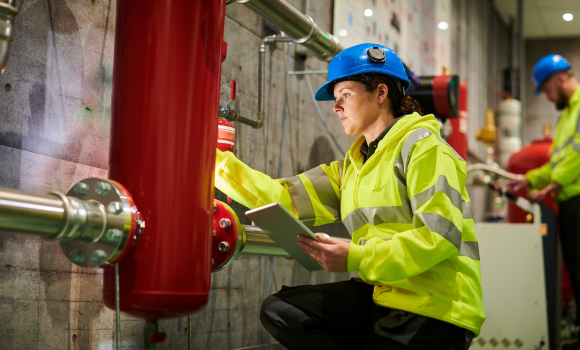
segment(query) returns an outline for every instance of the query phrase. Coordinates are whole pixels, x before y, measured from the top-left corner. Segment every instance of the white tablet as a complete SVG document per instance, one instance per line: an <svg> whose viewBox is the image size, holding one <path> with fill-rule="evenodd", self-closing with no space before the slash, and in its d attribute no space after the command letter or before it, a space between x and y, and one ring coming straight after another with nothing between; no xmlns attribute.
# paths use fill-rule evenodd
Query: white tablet
<svg viewBox="0 0 580 350"><path fill-rule="evenodd" d="M317 241L318 240L312 231L307 228L304 224L297 219L285 208L279 203L273 203L246 212L245 214L273 240L303 266L310 271L323 269L314 259L304 252L304 249L298 246L299 239L296 237L301 234L308 236Z"/></svg>

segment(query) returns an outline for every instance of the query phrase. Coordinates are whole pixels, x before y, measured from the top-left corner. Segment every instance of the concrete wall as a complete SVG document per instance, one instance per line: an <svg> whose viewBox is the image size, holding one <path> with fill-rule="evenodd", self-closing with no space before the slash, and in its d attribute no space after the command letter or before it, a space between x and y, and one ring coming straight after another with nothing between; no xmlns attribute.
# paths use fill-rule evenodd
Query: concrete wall
<svg viewBox="0 0 580 350"><path fill-rule="evenodd" d="M570 63L574 69L577 76L580 69L580 38L570 38L552 39L527 40L525 44L525 54L526 62L525 73L522 78L525 84L527 107L523 117L524 125L523 144L527 146L532 140L542 138L542 128L547 122L551 122L555 126L557 120L561 112L556 110L553 104L549 102L543 94L537 95L534 94L534 87L531 77L533 68L539 59L549 54L559 54L565 57Z"/></svg>
<svg viewBox="0 0 580 350"><path fill-rule="evenodd" d="M107 177L107 167L115 8L114 0L26 0L19 3L20 13L16 22L14 44L5 73L0 80L0 186L37 192L66 191L76 182L86 177ZM101 270L81 269L67 261L56 242L44 242L34 237L0 234L0 349L114 349L115 314L103 306L101 297L102 279ZM345 273L307 272L293 261L275 259L271 289L266 291L271 258L241 256L227 269L213 274L210 302L205 310L195 315L193 326L195 349L237 349L266 343L266 334L258 319L259 306L267 294L279 290L281 286L344 280L350 276ZM264 33L263 20L240 4L227 7L224 39L228 42L228 56L222 69L221 105L228 99L232 78L238 82L237 100L233 106L241 115L254 118L256 110L257 84L257 50ZM268 47L266 77L266 123L264 129L256 130L237 124L236 155L251 167L277 178L283 117L285 56L282 44ZM290 176L322 163L342 158L340 151L330 141L315 113L304 78L291 77L289 83L289 122L281 176ZM485 22L479 21L476 30L463 30L462 45L454 61L459 73L470 78L470 133L481 124L475 119L483 115L479 100L485 92L486 74L478 71L478 67L485 64L485 40L480 38ZM306 1L291 0L291 4L312 16L321 28L331 30L333 0ZM187 317L160 322L161 331L168 332L168 339L160 349L185 349L187 342ZM144 321L121 316L122 349L142 349ZM332 103L326 102L320 104L325 118L343 150L347 150L354 138L343 134L342 127L331 110ZM291 69L327 69L327 64L311 58L303 65L291 47ZM478 9L472 7L471 12L458 11L455 18L466 26L478 18ZM326 76L311 76L315 89L325 81ZM338 227L324 227L320 231L338 234L345 233ZM234 203L234 208L240 213L245 209ZM479 65L469 62L479 56Z"/></svg>
<svg viewBox="0 0 580 350"><path fill-rule="evenodd" d="M484 126L486 108L493 108L496 112L502 88L501 71L509 66L509 35L489 1L472 1L452 0L452 11L453 19L449 28L452 32L452 48L451 72L460 76L461 82L467 84L468 90L468 149L484 160L486 156L486 147L475 138L476 132ZM467 187L471 200L475 222L483 221L490 213L487 189L479 187Z"/></svg>

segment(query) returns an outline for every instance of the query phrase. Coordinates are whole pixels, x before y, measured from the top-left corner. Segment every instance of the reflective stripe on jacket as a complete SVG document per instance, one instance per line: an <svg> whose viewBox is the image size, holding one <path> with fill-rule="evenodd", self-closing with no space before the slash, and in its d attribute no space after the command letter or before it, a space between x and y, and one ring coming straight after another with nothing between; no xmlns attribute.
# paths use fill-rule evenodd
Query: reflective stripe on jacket
<svg viewBox="0 0 580 350"><path fill-rule="evenodd" d="M377 304L442 320L470 330L478 335L485 318L482 302L479 254L468 194L465 189L466 162L439 137L439 126L432 115L422 117L415 113L400 120L379 144L374 154L365 163L359 148L365 140L362 135L355 141L344 160L320 166L294 177L276 180L251 169L239 161L230 153L217 152L216 187L237 201L251 208L279 201L305 223L315 226L342 220L352 236L348 259L348 271L357 271L365 282L375 285L374 300Z"/></svg>
<svg viewBox="0 0 580 350"><path fill-rule="evenodd" d="M562 190L558 196L557 201L561 202L576 196L580 195L580 96L580 87L574 93L570 99L569 104L564 110L559 119L556 125L551 152L550 161L541 167L527 172L525 176L533 189L543 189L552 182L556 182L562 186Z"/></svg>

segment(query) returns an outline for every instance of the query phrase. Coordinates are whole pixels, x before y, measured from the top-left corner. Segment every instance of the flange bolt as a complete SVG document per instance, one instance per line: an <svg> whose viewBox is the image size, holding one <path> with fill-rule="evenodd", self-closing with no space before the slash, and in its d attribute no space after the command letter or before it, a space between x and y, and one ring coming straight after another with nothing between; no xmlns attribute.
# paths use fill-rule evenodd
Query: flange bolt
<svg viewBox="0 0 580 350"><path fill-rule="evenodd" d="M227 230L231 227L231 222L230 220L226 218L221 218L219 222L219 225L222 229Z"/></svg>
<svg viewBox="0 0 580 350"><path fill-rule="evenodd" d="M107 233L107 239L111 242L119 242L121 239L122 234L121 230L117 229L109 229Z"/></svg>
<svg viewBox="0 0 580 350"><path fill-rule="evenodd" d="M123 211L123 207L122 203L117 201L113 201L108 205L108 209L107 207L109 213L117 215L121 213Z"/></svg>
<svg viewBox="0 0 580 350"><path fill-rule="evenodd" d="M105 195L109 193L111 189L111 187L109 183L103 182L98 182L95 187L95 192L100 195Z"/></svg>
<svg viewBox="0 0 580 350"><path fill-rule="evenodd" d="M85 195L88 191L88 187L85 183L81 182L80 182L76 184L73 189L76 194L81 195Z"/></svg>
<svg viewBox="0 0 580 350"><path fill-rule="evenodd" d="M218 248L220 252L224 253L228 252L230 247L228 243L224 241L219 243Z"/></svg>
<svg viewBox="0 0 580 350"><path fill-rule="evenodd" d="M99 264L103 263L106 259L106 253L102 250L98 249L100 250L94 250L91 254L91 259L95 262Z"/></svg>
<svg viewBox="0 0 580 350"><path fill-rule="evenodd" d="M80 263L84 261L85 260L85 256L83 252L77 249L70 251L69 256L70 260L76 263Z"/></svg>

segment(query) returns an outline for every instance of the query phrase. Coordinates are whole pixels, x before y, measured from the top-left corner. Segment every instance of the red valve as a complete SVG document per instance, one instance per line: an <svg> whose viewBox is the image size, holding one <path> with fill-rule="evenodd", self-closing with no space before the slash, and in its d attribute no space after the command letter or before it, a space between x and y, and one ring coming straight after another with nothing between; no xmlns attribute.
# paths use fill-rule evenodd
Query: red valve
<svg viewBox="0 0 580 350"><path fill-rule="evenodd" d="M235 101L236 89L236 81L234 80L232 80L231 93L231 97L229 98L233 101Z"/></svg>
<svg viewBox="0 0 580 350"><path fill-rule="evenodd" d="M166 339L166 333L155 333L150 335L149 339L151 344L161 343L165 341Z"/></svg>
<svg viewBox="0 0 580 350"><path fill-rule="evenodd" d="M227 53L227 42L223 41L222 42L221 54L221 58L222 64L225 59L226 59Z"/></svg>

